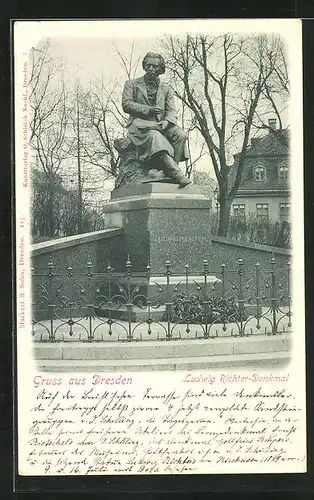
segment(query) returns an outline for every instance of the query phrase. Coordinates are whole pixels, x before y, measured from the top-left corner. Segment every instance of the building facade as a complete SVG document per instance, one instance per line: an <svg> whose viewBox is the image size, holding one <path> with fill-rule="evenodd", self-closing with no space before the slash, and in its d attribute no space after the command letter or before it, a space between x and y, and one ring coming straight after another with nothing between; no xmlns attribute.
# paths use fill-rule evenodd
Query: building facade
<svg viewBox="0 0 314 500"><path fill-rule="evenodd" d="M243 219L253 213L259 220L269 220L278 222L285 221L290 221L290 202L289 165L290 161L289 154L289 139L287 130L282 131L278 131L276 127L276 120L273 119L269 121L269 128L268 133L261 137L252 138L251 143L247 151L241 183L237 193L233 201L231 209L231 215ZM234 157L234 165L230 174L230 182L233 183L234 178L239 155L237 153Z"/></svg>

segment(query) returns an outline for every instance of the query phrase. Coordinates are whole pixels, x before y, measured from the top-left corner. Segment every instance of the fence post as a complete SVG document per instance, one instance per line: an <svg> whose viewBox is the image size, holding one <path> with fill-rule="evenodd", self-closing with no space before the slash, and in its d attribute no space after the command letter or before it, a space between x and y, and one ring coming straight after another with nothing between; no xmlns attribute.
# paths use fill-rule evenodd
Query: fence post
<svg viewBox="0 0 314 500"><path fill-rule="evenodd" d="M89 327L88 340L91 341L93 340L93 326L92 322L93 318L93 309L91 289L91 278L93 274L92 271L93 266L90 260L87 263L88 289L88 302L87 306L88 312Z"/></svg>
<svg viewBox="0 0 314 500"><path fill-rule="evenodd" d="M126 265L127 288L127 301L126 306L127 310L128 332L127 338L130 343L132 340L132 309L133 305L132 301L131 286L132 266L129 255L128 254Z"/></svg>
<svg viewBox="0 0 314 500"><path fill-rule="evenodd" d="M112 326L113 322L112 317L112 301L111 278L112 269L109 262L108 263L107 267L108 279L108 318L107 323L109 326L109 336L111 336L113 332L112 331Z"/></svg>
<svg viewBox="0 0 314 500"><path fill-rule="evenodd" d="M74 332L73 331L74 320L73 319L73 308L75 303L73 300L73 295L72 298L71 296L72 300L70 303L69 301L69 316L70 316L67 322L70 328L69 332L69 336L72 337ZM73 268L70 266L69 265L67 269L68 273L68 277L71 281L71 278L73 278ZM70 289L72 288L70 283Z"/></svg>
<svg viewBox="0 0 314 500"><path fill-rule="evenodd" d="M257 323L256 325L257 329L260 329L261 308L260 286L260 270L258 261L255 265L256 286L256 315Z"/></svg>
<svg viewBox="0 0 314 500"><path fill-rule="evenodd" d="M223 306L222 319L221 317L223 324L223 331L225 331L227 330L226 323L226 265L224 264L221 265L222 281L222 296Z"/></svg>
<svg viewBox="0 0 314 500"><path fill-rule="evenodd" d="M48 303L49 317L50 322L49 339L51 342L55 341L54 326L54 321L55 305L52 301L52 286L54 274L54 266L51 260L48 264L48 274L47 274L49 281L49 299Z"/></svg>
<svg viewBox="0 0 314 500"><path fill-rule="evenodd" d="M169 260L168 259L165 263L166 269L166 300L165 304L166 308L167 324L167 329L166 340L171 340L171 335L172 337L171 330L171 296L170 281L171 269L171 265Z"/></svg>
<svg viewBox="0 0 314 500"><path fill-rule="evenodd" d="M271 262L271 300L272 322L272 332L274 336L277 332L277 319L276 315L277 309L276 285L276 274L275 269L276 261L274 257L272 257Z"/></svg>
<svg viewBox="0 0 314 500"><path fill-rule="evenodd" d="M243 284L243 280L244 266L243 259L239 259L238 262L239 287L239 295L238 304L240 320L240 328L239 332L241 337L244 336L244 326L243 322L244 314L244 301Z"/></svg>
<svg viewBox="0 0 314 500"><path fill-rule="evenodd" d="M207 339L209 338L208 320L209 314L209 306L208 289L208 285L207 278L209 273L209 269L208 260L204 258L203 262L203 266L204 286L204 298L203 302L204 308L204 315L205 325L204 338Z"/></svg>
<svg viewBox="0 0 314 500"><path fill-rule="evenodd" d="M151 301L149 298L149 287L150 281L151 267L149 263L148 264L146 267L147 287L147 297L146 301L148 312L147 325L148 323L148 335L151 335L152 331L151 330L151 325L152 321L151 314Z"/></svg>

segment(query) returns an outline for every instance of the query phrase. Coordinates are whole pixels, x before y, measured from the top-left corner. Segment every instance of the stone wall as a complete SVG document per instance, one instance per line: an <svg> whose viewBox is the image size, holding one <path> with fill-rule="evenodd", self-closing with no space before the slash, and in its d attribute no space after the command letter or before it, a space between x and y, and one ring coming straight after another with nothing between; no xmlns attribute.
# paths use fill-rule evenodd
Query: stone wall
<svg viewBox="0 0 314 500"><path fill-rule="evenodd" d="M31 245L31 249L30 254L32 266L36 272L42 271L46 272L48 268L48 263L52 262L56 270L64 270L70 266L77 272L86 271L88 260L92 263L94 272L104 272L107 266L109 261L111 266L118 270L126 261L124 237L123 232L121 228L112 228L104 230L62 238Z"/></svg>
<svg viewBox="0 0 314 500"><path fill-rule="evenodd" d="M67 237L31 245L31 258L32 266L36 271L46 273L49 261L53 263L55 270L64 270L70 266L77 272L86 271L87 262L91 261L93 268L93 272L104 272L109 262L114 269L119 272L124 271L127 257L127 251L124 231L120 228L111 228L105 230ZM253 269L257 261L262 268L270 268L270 261L273 256L276 260L276 268L284 268L291 257L291 251L274 247L259 244L238 242L225 237L212 236L203 234L204 241L199 242L198 258L194 262L197 271L201 271L203 257L209 261L210 272L221 272L221 264L225 264L228 269L237 269L239 259L243 259L245 269ZM159 260L160 274L164 273L165 249L169 248L169 241L164 241L165 237L162 232L159 236L160 244L159 251L160 255ZM185 264L193 264L179 258L177 265L184 270ZM176 254L175 247L182 244L181 240L172 242L173 248L172 256ZM147 261L141 262L141 269L132 269L145 272ZM189 242L187 231L184 237ZM130 259L136 261L135 255ZM139 233L135 231L134 236Z"/></svg>
<svg viewBox="0 0 314 500"><path fill-rule="evenodd" d="M231 239L217 236L212 236L211 240L212 244L210 248L210 267L212 271L219 271L221 264L225 264L228 269L236 269L238 264L238 259L243 259L245 268L248 269L252 269L255 265L258 262L262 268L266 268L270 269L270 262L273 256L276 261L276 268L285 268L292 255L292 251L290 250L260 244L239 242Z"/></svg>

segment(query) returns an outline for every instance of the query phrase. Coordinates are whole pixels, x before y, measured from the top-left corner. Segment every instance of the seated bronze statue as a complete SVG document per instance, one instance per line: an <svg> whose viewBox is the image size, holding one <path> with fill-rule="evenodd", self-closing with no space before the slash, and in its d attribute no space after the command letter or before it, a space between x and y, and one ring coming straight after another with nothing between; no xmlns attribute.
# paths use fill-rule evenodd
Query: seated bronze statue
<svg viewBox="0 0 314 500"><path fill-rule="evenodd" d="M149 52L144 58L142 64L145 75L125 83L122 98L122 109L130 115L127 124L128 141L121 139L116 141L115 145L119 152L135 149L136 153L136 159L143 170L148 164L150 169L162 170L165 177L169 178L180 187L184 187L192 182L181 171L178 163L187 159L185 151L186 135L176 124L176 112L174 104L174 92L167 83L160 81L159 75L165 73L165 63L163 57L159 54Z"/></svg>

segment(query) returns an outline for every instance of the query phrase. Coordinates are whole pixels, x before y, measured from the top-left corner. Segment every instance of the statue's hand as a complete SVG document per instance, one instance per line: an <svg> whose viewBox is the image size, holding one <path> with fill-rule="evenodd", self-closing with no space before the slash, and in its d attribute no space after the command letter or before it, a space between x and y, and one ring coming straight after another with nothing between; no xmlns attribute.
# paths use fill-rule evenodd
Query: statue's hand
<svg viewBox="0 0 314 500"><path fill-rule="evenodd" d="M159 114L164 112L164 109L158 106L154 106L150 107L150 113L153 115Z"/></svg>
<svg viewBox="0 0 314 500"><path fill-rule="evenodd" d="M161 126L161 128L163 131L166 130L169 124L169 121L168 120L164 120L160 122L159 122Z"/></svg>

